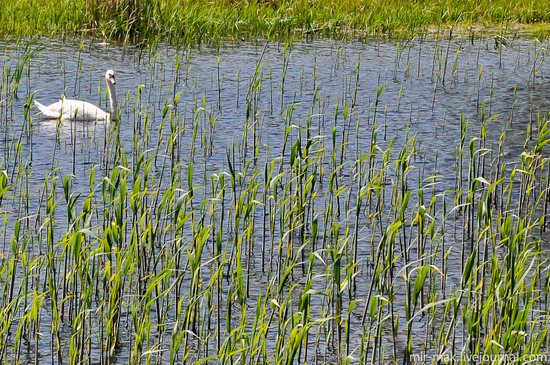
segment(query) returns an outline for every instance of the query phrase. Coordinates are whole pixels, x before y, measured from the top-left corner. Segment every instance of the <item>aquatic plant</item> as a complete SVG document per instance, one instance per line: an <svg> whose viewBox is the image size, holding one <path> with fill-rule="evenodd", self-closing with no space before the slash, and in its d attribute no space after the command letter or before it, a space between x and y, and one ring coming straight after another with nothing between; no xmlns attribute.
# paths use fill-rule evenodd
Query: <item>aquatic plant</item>
<svg viewBox="0 0 550 365"><path fill-rule="evenodd" d="M401 363L482 357L520 362L541 361L548 355L548 212L550 200L549 116L538 103L521 104L536 97L543 76L547 43L517 41L511 49L486 53L495 39L467 40L451 37L365 45L335 43L249 46L246 61L238 62L222 47L200 51L190 47L134 50L126 61L145 71L130 82L128 69L119 72L118 86L128 92L121 98L119 123L87 123L38 120L31 106L48 74L34 60L48 50L24 43L3 45L0 115L2 136L0 184L1 247L0 256L0 361L6 363L306 363ZM77 57L73 65L48 52L47 66L67 76L65 91L107 102L101 79L94 78L94 45L83 42L64 46ZM515 70L520 88L498 88L503 82L498 64ZM374 68L368 57L381 57L384 67ZM468 101L455 106L456 95ZM302 56L314 61L301 65Z"/></svg>

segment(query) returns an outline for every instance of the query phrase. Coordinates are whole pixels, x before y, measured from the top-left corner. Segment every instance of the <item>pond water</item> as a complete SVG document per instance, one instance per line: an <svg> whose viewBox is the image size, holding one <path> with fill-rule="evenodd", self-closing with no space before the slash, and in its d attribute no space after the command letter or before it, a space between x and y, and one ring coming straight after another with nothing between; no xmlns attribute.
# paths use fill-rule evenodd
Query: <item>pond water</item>
<svg viewBox="0 0 550 365"><path fill-rule="evenodd" d="M494 194L494 220L498 212L534 223L547 213L548 163L537 170L536 179L508 181L514 165L521 166L521 154L533 147L550 109L550 60L546 59L548 43L518 38L503 44L492 38L478 40L419 38L406 41L374 39L367 43L320 40L282 44L223 44L219 49L171 47L139 48L100 44L92 40L42 39L38 41L0 42L0 64L3 73L0 100L0 166L12 188L0 202L4 222L0 282L4 288L0 306L9 322L2 334L2 362L41 363L190 363L210 357L211 363L240 361L259 362L317 363L406 361L407 334L411 334L413 353L440 353L439 339L452 322L444 307L453 293L460 293L465 261L474 245L479 249L478 265L493 255L504 262L507 250L496 222L489 250L481 237L480 209L465 209L471 177L481 177L492 183L505 176ZM88 101L108 110L104 79L106 69L114 69L121 118L117 123L44 120L33 107L27 115L25 106L32 98L47 105L65 97ZM379 245L385 232L397 218L401 202L395 195L401 188L397 161L405 145L409 155L406 182L410 197L394 246ZM430 264L432 268L414 318L407 322L405 273L410 273L414 285L419 266ZM309 336L291 359L291 333L305 318L300 298L306 290L313 290L308 306ZM473 337L461 312L453 333L454 353L470 352ZM533 269L544 265L549 240L544 226L527 234L540 248ZM115 254L104 247L120 204L122 225L113 239L122 254ZM66 233L86 228L79 257ZM417 211L424 205L433 230L418 229ZM192 262L205 226L205 247L196 272ZM341 279L335 280L334 244L341 249ZM188 216L178 231L176 205L179 197ZM75 205L71 210L62 186L66 176ZM111 321L118 322L116 345L107 338ZM24 319L34 304L40 307L38 320ZM127 191L123 191L113 167L126 177ZM546 291L549 285L538 277L533 289ZM88 216L78 221L93 188ZM357 195L368 190L357 218ZM225 173L226 192L221 196L218 176ZM533 306L544 313L546 302L539 297ZM472 169L469 146L472 137L476 164ZM365 306L366 299L378 296L378 307ZM421 307L440 301L425 313L417 313ZM500 205L510 193L513 198L508 208ZM478 305L469 296L461 308ZM464 133L463 158L456 157ZM315 184L307 191L307 179L314 176ZM482 190L475 193L475 202L482 202ZM231 184L231 171L235 171L235 190ZM490 278L490 269L476 279ZM527 279L535 275L525 267ZM529 185L532 195L522 196ZM215 254L218 241L223 253Z"/></svg>

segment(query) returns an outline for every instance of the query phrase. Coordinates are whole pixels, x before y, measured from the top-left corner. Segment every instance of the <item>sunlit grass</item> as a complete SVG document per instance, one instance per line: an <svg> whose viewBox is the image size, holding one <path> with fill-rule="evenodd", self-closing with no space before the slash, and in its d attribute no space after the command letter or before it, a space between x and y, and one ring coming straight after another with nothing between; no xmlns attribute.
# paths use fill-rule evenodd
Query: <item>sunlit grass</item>
<svg viewBox="0 0 550 365"><path fill-rule="evenodd" d="M0 6L0 35L67 35L84 34L113 39L139 41L162 38L182 42L209 42L223 38L229 39L258 37L276 39L313 34L336 36L358 36L416 31L451 26L464 29L472 25L499 28L516 28L521 25L550 23L550 4L545 0L493 1L435 1L365 1L307 0L240 1L218 0L208 1L186 0L160 0L144 1L122 0L17 0L3 2ZM535 28L534 33L539 34L541 30Z"/></svg>
<svg viewBox="0 0 550 365"><path fill-rule="evenodd" d="M413 91L401 89L399 98L384 100L387 83L368 85L373 99L357 97L362 83L359 62L334 53L331 66L355 61L355 74L336 92L342 99L326 99L317 81L317 64L312 65L312 79L303 87L310 99L301 103L282 96L299 93L288 86L287 71L293 64L291 44L281 47L279 73L275 79L259 54L256 64L244 65L252 76L241 80L239 71L233 72L241 88L240 99L220 101L225 80L220 73L221 55L210 86L218 89L212 101L205 96L183 106L181 99L194 51L188 49L160 62L154 49L144 56L151 75L163 73L170 92L144 94L144 86L133 85L122 104L124 119L89 132L100 150L90 166L76 161L83 125L66 121L55 124L55 151L37 166L32 148L38 122L31 108L34 95L30 89L33 58L42 51L35 43L19 42L17 53L2 65L0 109L3 144L0 173L0 239L0 363L41 362L81 364L126 362L133 363L306 363L409 363L415 355L444 356L500 355L543 356L548 346L548 307L549 279L547 251L550 167L550 124L546 113L500 120L500 137L487 137L499 116L491 113L492 91L481 96L481 79L492 77L480 66L474 77L458 85L473 89L469 102L476 106L476 121L458 117L449 161L450 186L442 191L437 149L424 152L415 129L400 119L401 140L388 134L388 109L398 109L401 95ZM457 81L459 71L476 63L449 52L451 37L435 41L425 79L433 88L432 110L441 89ZM221 168L208 172L209 159L225 136L219 133L224 108L240 108L246 111L236 138L222 154ZM535 41L529 47L523 65L533 70L524 83L538 91L545 46ZM277 116L279 136L262 139L262 112ZM408 75L416 60L408 57L387 68ZM72 174L61 174L55 153L72 160ZM519 151L509 147L510 132L525 138ZM298 107L308 110L305 119L292 114ZM334 114L326 114L325 103L334 103ZM23 111L16 109L17 100L24 100ZM395 43L396 55L407 46ZM39 348L42 340L52 345L49 349ZM426 154L435 160L424 166ZM71 133L62 141L62 128ZM123 141L124 128L132 138ZM84 74L78 63L76 78Z"/></svg>

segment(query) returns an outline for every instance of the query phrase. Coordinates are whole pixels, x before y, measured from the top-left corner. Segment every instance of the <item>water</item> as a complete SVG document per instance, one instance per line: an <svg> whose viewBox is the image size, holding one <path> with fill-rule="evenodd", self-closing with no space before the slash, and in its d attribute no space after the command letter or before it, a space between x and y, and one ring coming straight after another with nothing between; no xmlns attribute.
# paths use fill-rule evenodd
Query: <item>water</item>
<svg viewBox="0 0 550 365"><path fill-rule="evenodd" d="M115 132L128 165L134 167L139 156L135 146L146 156L158 155L151 167L153 180L158 179L160 198L168 187L171 163L166 146L170 136L170 123L163 113L171 113L185 132L178 137L180 168L175 170L179 188L186 191L189 160L194 159L194 208L200 207L201 200L211 198L210 175L229 171L227 154L235 152L236 171L245 171L244 150L248 161L254 161L262 177L264 165L281 157L288 163L292 145L310 117L316 148L328 151L322 165L327 170L318 188L317 209L322 213L329 204L328 185L333 126L338 146L337 157L342 163L342 181L353 185L353 166L358 151L369 152L374 121L377 125L377 144L383 152L393 142L392 162L411 135L417 134L417 150L409 180L414 193L419 180L437 175L435 190L426 189L425 205L433 195L443 194L451 205L456 181L456 148L460 141L460 116L469 121L467 142L479 133L483 120L487 121L487 144L494 162L499 136L506 130L505 163L519 163L529 125L536 136L537 115L545 117L550 109L550 61L545 58L547 45L520 38L501 48L495 48L494 40L440 40L427 38L404 42L376 39L366 44L324 40L294 43L287 55L282 44L227 44L218 49L179 49L162 44L154 49L124 48L114 45L47 39L31 45L35 51L24 67L17 98L0 96L1 165L12 179L24 165L28 172L16 192L28 192L26 207L19 198L1 206L8 218L8 241L17 218L33 233L45 223L44 185L47 175L58 175L55 241L60 240L67 229L67 206L63 198L62 177L71 176L74 194L81 193L78 212L89 189L89 173L95 168L95 184L101 191L101 178L110 174L116 152L110 145ZM120 131L114 132L112 123L57 122L40 119L34 108L32 128L25 122L24 107L29 95L46 105L58 101L60 95L92 102L107 110L103 77L106 68L116 70L117 93L121 110ZM374 248L380 239L380 231L373 229L371 218L360 217L357 288L352 297L359 303L350 318L353 334L349 347L358 350L364 331L361 322L374 262ZM258 296L262 295L277 266L277 246L267 249L262 263L263 213L258 208L254 225L255 248L245 275L250 279L249 312L253 313ZM445 280L449 292L460 287L462 239L460 223L452 222L447 229L452 232L446 239L451 258ZM309 340L308 362L337 361L334 334L319 330ZM41 334L37 352L40 364L58 361L51 329L51 306L46 305L41 315ZM122 305L121 342L110 363L128 363L134 341L130 305ZM10 80L26 45L0 41L0 63L4 71L3 81ZM90 320L92 338L88 344L91 363L103 362L98 338L102 335L96 318L102 310L94 304ZM199 357L215 354L216 342L212 335L199 345L191 339L192 360ZM166 335L150 348L165 354L155 355L155 362L169 362L170 335ZM420 315L414 322L415 346L431 348L424 343L427 322ZM404 283L396 279L396 310L400 315L400 328L406 328L403 311ZM43 232L27 247L30 257L39 257L47 249ZM70 321L60 326L61 348L67 353L71 336ZM326 290L323 264L316 262L314 289ZM383 327L384 351L388 357L394 346L390 326ZM278 315L267 338L268 353L276 350ZM312 318L330 309L321 295L312 304ZM101 208L91 220L91 230L100 233L104 228L104 217ZM168 233L157 249L170 245L169 216L158 220ZM173 300L177 294L187 295L190 285L187 280L166 296ZM35 361L35 343L31 340L20 361ZM398 357L402 358L406 339L403 329L396 338ZM174 325L174 303L164 318L169 332ZM33 280L37 288L45 288L45 273L36 272ZM355 229L353 218L340 213L339 224ZM231 228L224 229L223 246L231 251ZM298 268L291 281L303 287L305 280ZM290 129L289 144L282 151L286 125L296 125ZM8 242L3 249L3 261L13 255ZM206 266L202 273L205 284L213 273ZM286 229L276 222L275 237ZM152 323L157 323L156 308L150 314ZM132 299L133 289L126 289L128 304ZM203 263L213 256L209 245ZM388 199L383 202L388 216L391 203ZM205 298L199 309L207 317ZM240 320L239 309L234 311L235 324ZM410 207L419 202L413 192ZM193 126L199 138L193 145ZM222 296L228 294L228 284L223 285ZM216 318L212 317L211 331L216 328ZM457 331L457 342L463 341L461 331ZM252 80L263 80L254 89ZM388 182L382 190L392 193ZM19 271L16 287L24 277ZM251 166L244 177L253 176ZM411 256L416 257L416 248L411 248ZM172 99L180 92L178 104ZM253 314L246 325L252 327ZM350 142L341 148L343 138ZM226 195L228 207L232 196ZM184 233L191 241L191 232Z"/></svg>
<svg viewBox="0 0 550 365"><path fill-rule="evenodd" d="M382 125L387 140L394 139L396 144L404 140L406 126L418 134L421 148L439 151L442 159L453 158L461 112L467 117L474 132L479 125L479 104L484 103L488 115L497 116L488 130L494 142L499 133L509 126L507 122L514 116L514 129L522 130L539 113L544 114L550 107L546 69L548 61L544 58L536 64L536 74L533 83L534 44L528 41L517 41L500 53L490 41L480 41L473 45L467 42L452 41L446 73L446 86L438 85L434 95L434 79L439 71L433 53L446 55L445 43L439 43L436 51L434 40L424 40L422 46L417 42L402 49L396 48L395 42L352 43L345 44L329 41L295 44L290 53L284 94L281 101L280 81L283 67L283 47L269 44L260 63L265 83L257 110L263 146L267 144L267 139L282 140L284 111L294 101L294 122L301 123L310 114L315 73L319 96L322 101L321 120L332 125L336 103L340 104L341 114L343 100L352 96L359 61L359 84L354 119L360 117L365 128L371 119L376 90L385 84L378 108L378 124ZM139 85L143 85L143 101L157 124L165 102L171 100L177 50L170 47L158 47L153 58L145 51L85 43L81 49L78 44L48 40L30 63L30 84L21 85L19 95L12 108L14 114L9 116L13 137L18 135L26 95L33 91L35 99L46 104L56 102L64 92L67 98L80 98L97 104L106 109L105 98L98 90L105 92L103 77L106 68L117 70L117 91L126 125L120 137L126 142L134 136L130 117ZM220 51L221 105L218 109L217 70L217 51L209 49L191 50L189 64L183 59L177 91L182 93L179 105L180 113L189 116L205 97L207 108L217 120L216 131L216 147L207 164L214 171L224 166L226 148L241 138L243 121L246 117L246 94L264 45L226 45ZM57 133L55 122L36 122L33 163L39 166L51 166L49 159L55 142L50 133ZM87 164L97 163L101 145L77 149L77 160L85 159ZM524 135L509 132L508 141L515 147L507 152L515 156L524 142ZM3 43L3 67L12 65L16 62L14 47ZM57 160L62 176L72 171L72 158L62 157ZM102 125L79 125L75 128L98 135L103 129ZM70 134L70 126L62 124L60 133L64 138ZM277 155L281 146L270 145L271 155ZM88 143L90 139L80 140L76 143ZM359 142L369 142L366 137ZM483 74L478 81L480 69Z"/></svg>

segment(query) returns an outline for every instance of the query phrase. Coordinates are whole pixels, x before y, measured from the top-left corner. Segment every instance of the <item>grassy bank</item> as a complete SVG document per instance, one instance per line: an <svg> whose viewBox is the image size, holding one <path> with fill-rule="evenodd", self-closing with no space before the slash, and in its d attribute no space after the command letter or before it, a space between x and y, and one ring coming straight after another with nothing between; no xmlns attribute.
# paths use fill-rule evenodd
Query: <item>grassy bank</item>
<svg viewBox="0 0 550 365"><path fill-rule="evenodd" d="M536 33L547 32L550 19L550 2L543 0L494 1L480 0L443 1L439 0L412 1L382 0L367 1L355 0L346 1L330 0L250 0L212 0L208 1L190 0L13 0L0 3L0 35L70 35L86 33L111 39L138 40L155 38L172 39L183 41L209 41L225 37L249 37L279 38L295 35L302 36L313 33L328 36L338 36L382 34L423 30L441 27L455 26L464 29L474 25L493 28L506 27L516 28L525 25Z"/></svg>

